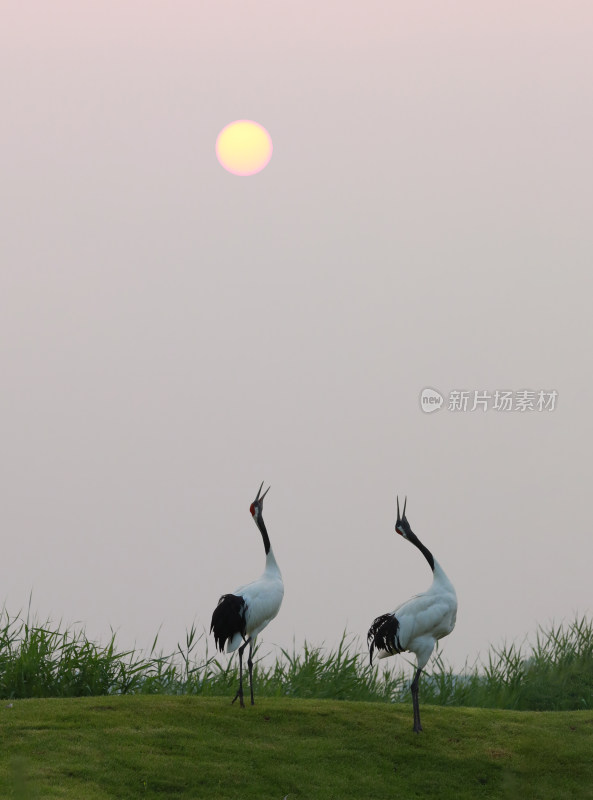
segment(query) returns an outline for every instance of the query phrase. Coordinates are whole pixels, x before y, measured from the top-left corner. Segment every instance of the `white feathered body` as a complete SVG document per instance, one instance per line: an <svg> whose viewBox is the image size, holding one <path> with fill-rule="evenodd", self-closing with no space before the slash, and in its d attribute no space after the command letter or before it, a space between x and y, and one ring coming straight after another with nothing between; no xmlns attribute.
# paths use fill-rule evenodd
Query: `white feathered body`
<svg viewBox="0 0 593 800"><path fill-rule="evenodd" d="M435 559L433 583L428 590L411 598L396 608L391 615L396 618L399 624L395 644L395 648L391 651L377 648L377 659L385 658L400 652L409 651L416 654L419 668L423 668L428 661L438 640L451 633L455 625L457 610L457 598L455 589L442 568Z"/></svg>
<svg viewBox="0 0 593 800"><path fill-rule="evenodd" d="M277 615L280 609L284 594L284 587L281 573L274 556L271 547L266 557L266 564L263 574L256 580L238 588L232 593L236 596L242 597L245 603L245 639L251 639L254 644L257 636ZM227 641L226 652L230 653L238 649L244 642L244 638L241 632L237 632Z"/></svg>

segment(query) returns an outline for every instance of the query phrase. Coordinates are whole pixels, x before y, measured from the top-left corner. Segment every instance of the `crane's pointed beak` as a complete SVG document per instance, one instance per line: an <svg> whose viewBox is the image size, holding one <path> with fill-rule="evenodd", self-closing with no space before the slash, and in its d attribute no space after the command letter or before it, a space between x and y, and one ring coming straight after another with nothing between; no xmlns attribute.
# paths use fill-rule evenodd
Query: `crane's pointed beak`
<svg viewBox="0 0 593 800"><path fill-rule="evenodd" d="M257 503L257 502L262 503L266 495L271 487L268 487L268 488L260 498L260 495L261 491L264 484L263 480L260 486L256 497L254 502Z"/></svg>

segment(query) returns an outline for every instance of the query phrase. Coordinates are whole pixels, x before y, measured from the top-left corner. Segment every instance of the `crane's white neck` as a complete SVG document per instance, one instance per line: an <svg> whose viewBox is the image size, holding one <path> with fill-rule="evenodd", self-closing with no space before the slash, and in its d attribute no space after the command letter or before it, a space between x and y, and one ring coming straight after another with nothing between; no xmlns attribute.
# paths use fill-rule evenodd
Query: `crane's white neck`
<svg viewBox="0 0 593 800"><path fill-rule="evenodd" d="M436 559L434 561L433 580L433 584L437 584L438 586L444 588L448 588L454 595L455 593L454 587L443 569Z"/></svg>
<svg viewBox="0 0 593 800"><path fill-rule="evenodd" d="M280 569L276 561L271 545L266 555L266 562L265 567L264 574L271 576L277 576L281 578L281 574Z"/></svg>

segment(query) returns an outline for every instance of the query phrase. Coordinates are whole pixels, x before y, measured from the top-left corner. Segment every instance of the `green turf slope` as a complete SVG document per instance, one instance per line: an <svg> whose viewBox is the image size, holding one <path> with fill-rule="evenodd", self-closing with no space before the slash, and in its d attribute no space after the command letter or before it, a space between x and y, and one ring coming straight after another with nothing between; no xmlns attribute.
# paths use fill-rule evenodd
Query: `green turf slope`
<svg viewBox="0 0 593 800"><path fill-rule="evenodd" d="M593 798L593 712L533 712L431 707L422 708L423 734L413 735L411 706L310 700L264 699L243 710L225 698L153 696L121 696L96 698L25 700L0 702L0 798L70 798L78 800L153 798L212 798L218 800L284 800L330 800L400 798L456 798L521 798L525 800Z"/></svg>

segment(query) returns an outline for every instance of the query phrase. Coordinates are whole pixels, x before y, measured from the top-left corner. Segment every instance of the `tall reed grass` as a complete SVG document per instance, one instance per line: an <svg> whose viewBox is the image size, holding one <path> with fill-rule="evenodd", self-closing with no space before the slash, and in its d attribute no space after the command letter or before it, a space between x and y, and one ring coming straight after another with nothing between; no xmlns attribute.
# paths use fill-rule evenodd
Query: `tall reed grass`
<svg viewBox="0 0 593 800"><path fill-rule="evenodd" d="M213 657L208 654L207 638L192 626L173 654L157 653L158 636L149 652L118 649L114 632L106 646L89 640L83 629L70 629L17 616L11 618L5 610L0 615L0 697L9 698L128 694L184 694L233 696L239 678L237 657ZM572 622L538 628L534 643L512 644L491 648L485 659L457 673L445 664L438 650L421 683L422 702L441 705L543 710L593 709L593 622L582 616ZM255 656L254 677L257 696L282 696L387 702L409 702L410 669L406 672L399 656L371 668L357 638L344 635L335 649L305 643L299 651L283 649L273 665Z"/></svg>

